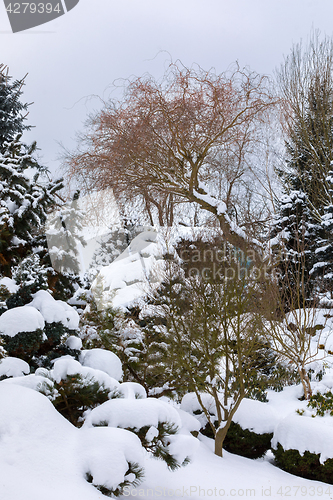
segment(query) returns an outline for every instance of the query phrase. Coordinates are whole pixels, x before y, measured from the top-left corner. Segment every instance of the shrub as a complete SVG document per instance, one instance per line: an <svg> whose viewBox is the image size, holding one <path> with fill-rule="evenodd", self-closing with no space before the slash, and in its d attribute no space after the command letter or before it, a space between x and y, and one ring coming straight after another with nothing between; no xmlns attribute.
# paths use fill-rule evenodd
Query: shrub
<svg viewBox="0 0 333 500"><path fill-rule="evenodd" d="M30 364L33 364L32 359L36 356L41 345L43 341L43 330L37 329L32 332L21 332L12 337L7 335L1 335L3 342L3 346L7 352L9 356L18 358L22 359Z"/></svg>
<svg viewBox="0 0 333 500"><path fill-rule="evenodd" d="M232 422L228 431L223 446L224 449L229 452L252 459L261 458L271 446L271 440L273 436L273 433L268 433L258 434L247 429L243 429L238 423Z"/></svg>
<svg viewBox="0 0 333 500"><path fill-rule="evenodd" d="M243 429L238 423L232 422L231 423L223 444L223 449L234 454L253 459L261 458L271 447L271 440L274 434L268 433L258 434L248 429ZM206 436L215 439L211 428L208 423L200 432Z"/></svg>
<svg viewBox="0 0 333 500"><path fill-rule="evenodd" d="M333 416L333 395L331 391L327 391L325 394L318 393L311 396L308 403L308 407L312 408L312 409L316 410L316 416L324 416L326 412L331 416Z"/></svg>
<svg viewBox="0 0 333 500"><path fill-rule="evenodd" d="M79 374L66 376L67 377L59 382L54 382L54 387L52 392L46 391L41 391L49 397L57 410L68 420L74 425L78 427L82 426L82 418L83 414L86 410L94 408L108 400L110 389L106 389L103 385L99 384L93 377L83 377Z"/></svg>
<svg viewBox="0 0 333 500"><path fill-rule="evenodd" d="M144 472L142 468L136 463L128 462L129 467L127 473L126 471L125 479L122 483L120 483L116 489L111 489L104 485L99 485L93 484L94 487L104 495L108 497L118 497L124 493L124 489L130 487L134 488L140 484L144 476ZM88 483L93 483L93 476L89 471L86 475L86 479ZM126 475L128 478L130 479L126 479ZM133 481L133 476L135 477Z"/></svg>
<svg viewBox="0 0 333 500"><path fill-rule="evenodd" d="M322 481L333 485L333 459L328 459L322 465L319 460L320 456L319 454L311 453L309 451L305 451L303 456L295 449L284 450L284 449L280 443L278 443L277 448L272 450L274 454L276 465L287 472L302 477L313 480Z"/></svg>
<svg viewBox="0 0 333 500"><path fill-rule="evenodd" d="M157 427L145 426L139 429L133 428L126 429L135 433L139 438L143 447L155 457L164 460L170 470L174 470L188 463L189 459L185 459L183 463L179 463L169 450L170 440L170 436L177 434L178 430L177 426L174 425L167 422L159 422Z"/></svg>

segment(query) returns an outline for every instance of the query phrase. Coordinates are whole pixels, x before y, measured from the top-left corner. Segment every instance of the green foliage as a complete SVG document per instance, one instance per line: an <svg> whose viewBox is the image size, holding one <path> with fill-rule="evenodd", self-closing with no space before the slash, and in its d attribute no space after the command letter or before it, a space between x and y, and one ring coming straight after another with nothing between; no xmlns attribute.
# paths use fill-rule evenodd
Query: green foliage
<svg viewBox="0 0 333 500"><path fill-rule="evenodd" d="M118 497L123 494L125 487L130 487L135 488L141 483L144 476L144 470L136 463L128 462L128 469L125 475L125 481L121 482L116 489L111 489L103 485L99 485L93 484L99 492L100 491L104 495L108 497ZM87 471L86 476L86 482L93 483L93 477L91 473ZM132 480L126 479L126 477L131 477ZM132 479L133 475L136 476L134 480Z"/></svg>
<svg viewBox="0 0 333 500"><path fill-rule="evenodd" d="M272 433L268 433L258 434L247 429L243 429L239 424L232 421L226 435L223 444L223 449L229 452L252 459L261 458L271 446ZM208 423L204 428L200 430L201 433L210 438L215 439L210 425ZM216 429L218 425L217 421L214 422Z"/></svg>
<svg viewBox="0 0 333 500"><path fill-rule="evenodd" d="M82 417L84 412L89 409L92 409L108 400L110 390L101 385L92 377L83 377L79 374L74 374L67 377L59 382L54 381L54 388L52 394L48 394L48 395L56 409L68 420L74 425L78 427L82 426Z"/></svg>
<svg viewBox="0 0 333 500"><path fill-rule="evenodd" d="M229 452L249 458L254 459L261 458L271 446L272 433L268 433L258 434L247 429L243 429L240 425L232 421L229 428L222 447Z"/></svg>
<svg viewBox="0 0 333 500"><path fill-rule="evenodd" d="M7 287L4 285L0 285L0 302L5 301L9 298L11 294Z"/></svg>
<svg viewBox="0 0 333 500"><path fill-rule="evenodd" d="M302 477L313 480L321 481L326 483L333 484L333 459L328 459L322 465L319 460L320 455L305 451L303 456L300 454L298 450L293 449L285 450L279 442L277 448L272 450L274 454L276 465L287 472Z"/></svg>
<svg viewBox="0 0 333 500"><path fill-rule="evenodd" d="M34 366L33 358L37 355L41 345L43 341L43 330L39 329L32 332L21 332L12 337L5 335L0 335L4 343L4 347L8 353L8 355L13 357L17 357L24 360L30 364Z"/></svg>
<svg viewBox="0 0 333 500"><path fill-rule="evenodd" d="M143 447L155 457L164 460L170 470L175 470L181 466L186 465L189 461L189 459L185 459L183 463L179 463L174 456L172 456L169 450L170 440L170 436L177 434L178 428L173 424L166 422L159 422L157 428L153 428L150 426L145 426L139 429L133 428L129 428L128 430L135 433L139 438ZM150 437L149 435L150 431L154 431Z"/></svg>
<svg viewBox="0 0 333 500"><path fill-rule="evenodd" d="M316 410L316 416L323 416L328 413L331 416L333 416L333 395L331 391L327 391L327 392L323 394L319 393L312 395L309 400L308 405L309 408Z"/></svg>

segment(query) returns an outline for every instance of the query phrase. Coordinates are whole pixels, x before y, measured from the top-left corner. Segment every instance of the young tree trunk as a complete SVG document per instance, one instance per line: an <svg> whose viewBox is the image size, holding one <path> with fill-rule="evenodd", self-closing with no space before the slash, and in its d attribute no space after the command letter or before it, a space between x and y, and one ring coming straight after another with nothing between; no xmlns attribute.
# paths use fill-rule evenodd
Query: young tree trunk
<svg viewBox="0 0 333 500"><path fill-rule="evenodd" d="M223 448L222 450L224 440L226 436L228 430L230 426L231 420L227 421L224 427L217 430L215 438L215 448L214 453L218 456L222 457L223 455Z"/></svg>
<svg viewBox="0 0 333 500"><path fill-rule="evenodd" d="M298 370L303 388L304 392L304 396L306 400L310 399L310 398L312 395L312 390L310 380L308 375L304 367L299 367Z"/></svg>

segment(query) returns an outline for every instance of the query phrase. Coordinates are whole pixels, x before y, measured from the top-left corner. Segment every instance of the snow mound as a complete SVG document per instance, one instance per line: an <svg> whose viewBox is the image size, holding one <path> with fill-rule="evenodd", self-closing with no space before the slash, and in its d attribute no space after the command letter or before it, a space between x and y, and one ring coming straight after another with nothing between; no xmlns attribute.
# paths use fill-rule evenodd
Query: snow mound
<svg viewBox="0 0 333 500"><path fill-rule="evenodd" d="M82 341L80 338L73 335L69 337L68 338L65 343L68 348L74 350L80 350L82 347Z"/></svg>
<svg viewBox="0 0 333 500"><path fill-rule="evenodd" d="M181 429L191 433L192 432L199 432L201 427L200 423L199 423L198 419L191 415L187 412L181 409L177 409L178 412L181 419Z"/></svg>
<svg viewBox="0 0 333 500"><path fill-rule="evenodd" d="M234 422L239 424L244 429L248 429L258 434L268 433L272 433L279 420L278 416L272 408L266 403L255 400L244 398L241 402L233 418Z"/></svg>
<svg viewBox="0 0 333 500"><path fill-rule="evenodd" d="M183 463L185 459L191 459L198 449L200 445L200 441L191 435L177 434L169 437L169 441L170 439L169 450L170 454L181 464Z"/></svg>
<svg viewBox="0 0 333 500"><path fill-rule="evenodd" d="M5 286L10 293L13 294L17 292L19 288L19 287L13 279L6 277L0 279L0 286Z"/></svg>
<svg viewBox="0 0 333 500"><path fill-rule="evenodd" d="M0 456L2 479L0 483L0 499L13 500L21 499L30 500L58 500L63 497L73 500L97 500L103 497L86 479L85 474L90 472L93 477L93 483L116 488L125 478L130 482L134 479L126 476L129 461L142 464L144 453L139 440L134 434L123 430L106 428L82 430L76 428L57 412L48 398L37 392L8 382L14 378L0 382L0 437L1 441Z"/></svg>
<svg viewBox="0 0 333 500"><path fill-rule="evenodd" d="M182 399L181 404L181 409L197 419L200 424L200 428L204 428L207 423L207 419L198 401L197 397L195 393L186 393ZM217 414L215 402L213 397L207 393L200 393L201 399L205 407L212 416L214 421L214 416L216 417Z"/></svg>
<svg viewBox="0 0 333 500"><path fill-rule="evenodd" d="M326 418L318 417L312 418L307 416L289 415L278 424L275 430L272 441L272 447L276 449L279 442L285 450L294 449L298 450L301 455L306 451L320 455L320 463L324 463L328 459L333 458L333 427L328 425L323 424Z"/></svg>
<svg viewBox="0 0 333 500"><path fill-rule="evenodd" d="M79 321L80 319L77 311L66 303L60 300L55 300L46 290L40 290L33 295L33 301L27 305L38 310L42 315L44 319L47 323L60 322L69 329L77 329L79 325Z"/></svg>
<svg viewBox="0 0 333 500"><path fill-rule="evenodd" d="M166 422L181 427L181 420L177 410L170 405L162 401L152 398L145 399L114 399L106 402L92 410L87 416L83 427L90 427L97 426L104 423L110 427L114 427L140 429L145 426L150 426L157 427L160 422Z"/></svg>
<svg viewBox="0 0 333 500"><path fill-rule="evenodd" d="M115 379L111 377L103 371L100 370L82 366L80 363L70 356L65 356L60 358L59 358L54 362L53 369L48 372L49 377L54 380L58 383L62 380L66 379L67 376L79 374L84 378L88 378L93 379L104 386L111 391L117 391L119 386L119 382ZM40 373L37 369L36 374Z"/></svg>
<svg viewBox="0 0 333 500"><path fill-rule="evenodd" d="M120 384L118 391L124 398L129 399L145 399L147 398L147 394L145 389L141 384L134 382L124 382Z"/></svg>
<svg viewBox="0 0 333 500"><path fill-rule="evenodd" d="M27 306L19 306L4 312L0 317L0 334L6 335L12 337L13 337L19 333L26 332L32 332L38 329L43 329L45 325L44 319L40 312L34 308Z"/></svg>
<svg viewBox="0 0 333 500"><path fill-rule="evenodd" d="M80 357L80 361L82 365L88 367L100 370L106 373L111 377L119 381L121 381L123 377L123 374L121 362L117 355L110 351L104 349L96 348L92 349L83 351Z"/></svg>
<svg viewBox="0 0 333 500"><path fill-rule="evenodd" d="M77 452L80 457L80 464L82 475L88 474L92 476L92 484L98 486L103 486L113 490L126 480L133 482L133 474L128 474L129 463L138 464L142 469L143 463L144 455L140 440L134 433L121 429L113 429L105 427L99 427L91 429L80 429L80 441Z"/></svg>
<svg viewBox="0 0 333 500"><path fill-rule="evenodd" d="M30 367L28 363L21 359L14 357L5 357L0 362L0 377L4 376L9 377L19 377L30 373Z"/></svg>
<svg viewBox="0 0 333 500"><path fill-rule="evenodd" d="M53 381L40 374L39 369L38 369L35 374L28 375L24 376L20 376L12 378L6 379L2 382L9 384L19 385L23 387L31 389L39 392L44 389L45 391L51 390L54 384Z"/></svg>

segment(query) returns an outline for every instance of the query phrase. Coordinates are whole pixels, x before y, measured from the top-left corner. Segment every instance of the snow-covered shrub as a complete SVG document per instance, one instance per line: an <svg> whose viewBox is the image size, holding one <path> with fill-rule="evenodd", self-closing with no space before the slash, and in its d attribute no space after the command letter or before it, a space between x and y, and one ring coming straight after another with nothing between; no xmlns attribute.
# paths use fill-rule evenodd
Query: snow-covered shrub
<svg viewBox="0 0 333 500"><path fill-rule="evenodd" d="M104 372L100 370L87 367L83 367L80 363L68 355L55 361L53 370L47 370L43 368L37 370L35 375L43 375L48 383L49 379L52 383L52 390L48 385L41 388L41 392L48 396L57 410L74 425L80 427L82 424L82 418L84 413L107 401L112 397L121 397L117 390L119 385L117 381Z"/></svg>
<svg viewBox="0 0 333 500"><path fill-rule="evenodd" d="M29 363L37 353L44 339L44 330L45 323L42 315L35 309L28 306L22 306L6 311L0 316L0 336L4 343L4 347L10 356L21 358Z"/></svg>
<svg viewBox="0 0 333 500"><path fill-rule="evenodd" d="M18 358L12 357L6 357L0 360L0 379L12 377L20 377L26 375L30 373L30 368L28 364L23 360Z"/></svg>
<svg viewBox="0 0 333 500"><path fill-rule="evenodd" d="M92 378L88 377L83 377L79 374L74 374L76 375L67 376L65 380L61 380L60 383L54 382L54 391L51 397L52 402L55 408L68 420L74 425L80 427L82 424L82 419L83 413L89 409L92 409L108 400L109 390Z"/></svg>
<svg viewBox="0 0 333 500"><path fill-rule="evenodd" d="M171 470L175 469L182 465L185 465L188 461L187 457L183 458L182 462L179 462L175 456L171 452L170 448L181 424L181 420L177 411L170 405L162 401L152 398L145 399L114 399L104 403L88 413L85 419L84 427L96 427L101 426L116 427L126 429L136 434L139 438L144 448L155 457L163 459Z"/></svg>
<svg viewBox="0 0 333 500"><path fill-rule="evenodd" d="M277 448L273 450L276 465L287 472L302 477L313 480L325 482L333 485L333 459L328 459L322 465L320 462L320 454L311 453L306 450L302 455L297 449L289 449L285 450L279 442Z"/></svg>
<svg viewBox="0 0 333 500"><path fill-rule="evenodd" d="M80 356L80 361L82 365L92 368L101 370L108 374L111 377L119 381L121 381L123 377L123 374L121 362L117 355L110 351L103 349L95 348L97 349L92 349L83 351Z"/></svg>
<svg viewBox="0 0 333 500"><path fill-rule="evenodd" d="M276 417L268 405L260 401L244 398L241 403L230 425L223 443L223 448L229 452L239 455L254 459L262 457L271 446L271 440L273 436L273 430L276 423ZM195 417L200 424L200 432L207 437L214 439L214 435L203 410L199 403L195 393L188 393L182 398L181 408L189 414ZM214 399L210 394L205 393L201 393L201 399L216 428L218 424L216 407Z"/></svg>
<svg viewBox="0 0 333 500"><path fill-rule="evenodd" d="M273 436L273 433L267 433L259 434L249 430L250 429L244 429L238 424L232 421L223 444L223 448L229 452L249 458L254 459L262 457L271 446L271 440Z"/></svg>
<svg viewBox="0 0 333 500"><path fill-rule="evenodd" d="M40 290L47 290L48 287L47 270L45 266L41 265L39 256L36 254L32 254L21 261L19 265L13 268L12 273L12 277L18 287L17 291L8 298L6 302L8 309L25 305L33 300L33 294Z"/></svg>
<svg viewBox="0 0 333 500"><path fill-rule="evenodd" d="M122 494L125 487L130 487L134 488L140 484L144 476L143 459L143 450L139 439L132 433L122 429L114 429L102 428L85 429L81 429L81 442L78 450L81 457L82 465L82 471L87 481L97 488L104 496L118 496Z"/></svg>
<svg viewBox="0 0 333 500"><path fill-rule="evenodd" d="M274 454L276 463L280 468L290 473L309 479L322 481L333 485L333 452L332 448L333 436L333 429L330 422L330 417L324 417L312 418L308 416L289 415L278 424L274 432L272 443L272 450Z"/></svg>

